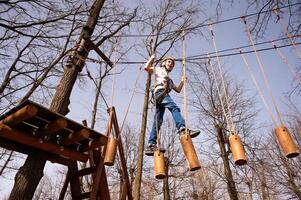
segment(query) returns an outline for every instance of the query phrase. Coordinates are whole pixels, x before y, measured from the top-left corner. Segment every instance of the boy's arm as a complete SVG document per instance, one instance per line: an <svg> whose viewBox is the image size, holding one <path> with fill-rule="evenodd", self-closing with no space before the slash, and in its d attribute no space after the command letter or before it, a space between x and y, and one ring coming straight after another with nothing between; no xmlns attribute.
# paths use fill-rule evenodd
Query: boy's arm
<svg viewBox="0 0 301 200"><path fill-rule="evenodd" d="M152 65L154 61L155 57L153 54L146 63L144 67L145 70L151 73L152 72L153 72L154 67Z"/></svg>
<svg viewBox="0 0 301 200"><path fill-rule="evenodd" d="M173 86L173 90L177 92L178 93L180 93L182 89L184 84L185 79L182 75L181 81L178 86L174 85Z"/></svg>

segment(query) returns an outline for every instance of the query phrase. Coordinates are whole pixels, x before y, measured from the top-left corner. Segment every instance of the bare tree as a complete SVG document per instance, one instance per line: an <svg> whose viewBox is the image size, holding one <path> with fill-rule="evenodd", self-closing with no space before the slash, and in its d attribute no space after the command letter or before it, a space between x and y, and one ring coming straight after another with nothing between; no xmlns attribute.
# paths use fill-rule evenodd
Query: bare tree
<svg viewBox="0 0 301 200"><path fill-rule="evenodd" d="M143 45L145 46L149 56L155 54L160 58L167 54L174 47L176 42L181 38L182 30L189 28L194 24L194 18L196 15L198 10L194 3L187 4L183 2L179 1L164 0L159 3L153 5L153 11L147 10L149 9L142 10L144 22L143 30L149 32L149 36L145 40ZM143 160L144 144L147 118L147 114L149 98L150 87L151 81L151 74L149 73L147 77L146 84L141 127L138 149L137 170L135 179L134 184L134 193L133 195L134 199L138 200L140 199L142 176ZM171 32L170 30L175 30Z"/></svg>

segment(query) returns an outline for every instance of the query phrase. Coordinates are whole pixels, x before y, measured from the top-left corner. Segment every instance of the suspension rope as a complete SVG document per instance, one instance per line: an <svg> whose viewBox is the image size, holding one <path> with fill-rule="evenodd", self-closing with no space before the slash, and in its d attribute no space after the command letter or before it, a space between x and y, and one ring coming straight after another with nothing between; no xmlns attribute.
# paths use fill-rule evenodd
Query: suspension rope
<svg viewBox="0 0 301 200"><path fill-rule="evenodd" d="M216 74L212 63L210 58L208 58L208 62L210 66L214 79L214 81L217 91L219 99L221 104L222 110L224 114L226 121L227 129L230 130L231 130L230 124L229 121L225 108L222 98L222 97L218 84Z"/></svg>
<svg viewBox="0 0 301 200"><path fill-rule="evenodd" d="M199 28L205 27L211 24L214 25L236 20L240 19L242 16L238 16L234 17L217 21L209 23L203 23L189 28L185 28L186 31L193 30ZM115 35L110 37L122 37L127 38L134 37L132 38L145 37L149 37L150 35L146 34L131 34L127 35ZM245 17L252 17L267 13L273 11L273 9L269 9L267 10L251 13L244 16ZM297 2L295 3L290 3L277 8L277 9L281 10L280 9L290 8L291 9L293 7L301 4L301 2ZM158 34L156 34L156 36L165 35L173 33L179 32L179 30L172 30L170 31L162 32ZM135 22L139 22L143 21L144 22L143 20L138 20L140 21L132 21ZM153 35L151 35L151 36L155 36Z"/></svg>
<svg viewBox="0 0 301 200"><path fill-rule="evenodd" d="M244 23L247 35L252 45L252 47L254 51L256 58L257 62L259 65L261 71L263 75L266 86L267 87L273 104L277 114L279 120L282 125L283 123L283 122L281 118L279 110L276 104L276 102L272 93L272 91L269 83L268 78L264 69L264 67L262 63L258 53L254 44L249 28L247 24L247 22L245 18L242 18L242 20Z"/></svg>
<svg viewBox="0 0 301 200"><path fill-rule="evenodd" d="M218 53L217 52L217 46L215 40L215 38L212 25L209 25L209 29L212 37L211 37L213 45L215 49L215 53L218 65L219 73L220 73L220 77L222 82L223 90L225 98L225 103L227 107L229 115L229 121L231 124L231 128L233 129L229 130L233 135L232 131L233 132L235 133L235 127L234 125L232 113L230 107L230 103L228 97L227 91L226 89L224 77L222 68Z"/></svg>
<svg viewBox="0 0 301 200"><path fill-rule="evenodd" d="M264 104L265 110L270 117L275 128L277 127L275 119L265 100L264 96L255 77L253 72L252 72L251 68L248 63L244 55L245 54L240 54L245 64L246 68L248 71L254 84L255 84L257 90L260 96L260 98L263 104ZM238 49L238 52L241 52L241 49Z"/></svg>
<svg viewBox="0 0 301 200"><path fill-rule="evenodd" d="M210 52L210 53L188 56L186 59L186 61L202 60L210 58L216 58L216 56L215 55L207 57L209 56L207 55L215 54L215 52ZM218 51L218 53L231 51L239 49L243 49L245 48L252 47L252 45L242 45L244 46L230 48L221 50ZM118 62L118 64L135 65L139 64L143 64L146 62L142 61L121 61L123 62ZM93 58L87 57L85 61L86 62L94 63L98 63L101 64L106 62L99 60ZM233 56L240 55L240 53L236 52L235 53L219 54L219 58ZM272 50L275 48L273 47L267 47L269 48L265 48L257 49L257 52ZM278 45L277 47L278 49L293 46L293 44L285 44L283 45ZM72 55L68 54L70 55L66 55L63 59L70 56L76 58L80 60L85 60L80 57L76 55ZM265 42L254 43L255 46L270 43L270 41L263 41ZM254 53L254 50L245 50L247 51L242 51L242 54L245 54ZM273 41L280 41L290 39L287 37L283 37L285 38L279 38ZM299 35L293 36L291 37L294 38L299 38L301 37L300 33ZM176 58L173 60L178 61L182 61L182 58ZM294 43L296 46L301 44L301 42L296 42L298 43Z"/></svg>
<svg viewBox="0 0 301 200"><path fill-rule="evenodd" d="M135 82L134 86L134 90L133 91L128 105L126 109L125 115L120 129L120 134L123 130L123 129L126 119L128 115L129 110L133 99L134 95L135 94L138 82L139 79L142 71L142 64L139 68L139 69Z"/></svg>
<svg viewBox="0 0 301 200"><path fill-rule="evenodd" d="M88 76L91 81L92 79L92 81L94 84L96 88L99 92L105 104L107 109L109 108L109 106L106 100L101 91L101 90L96 82L92 76L90 72L86 66L87 76Z"/></svg>
<svg viewBox="0 0 301 200"><path fill-rule="evenodd" d="M288 26L285 26L284 21L283 23L282 17L280 17L279 13L279 9L277 8L275 9L273 9L273 13L276 15L278 20L276 21L279 21L282 28L288 37L296 52L299 58L301 59L301 53L298 48L297 48L295 43L292 38L292 36L289 32L288 30Z"/></svg>
<svg viewBox="0 0 301 200"><path fill-rule="evenodd" d="M186 53L185 36L185 32L183 29L182 36L182 52L183 56L182 61L182 72L184 79L184 110L185 131L186 135L188 135L188 131L187 124L188 119L187 104L187 88L186 71Z"/></svg>
<svg viewBox="0 0 301 200"><path fill-rule="evenodd" d="M281 59L283 62L284 63L288 66L289 71L295 80L299 82L300 86L301 84L301 79L298 75L296 71L295 71L293 67L289 62L288 60L280 50L279 50L273 40L272 42L271 40L271 44L272 43L274 48L278 55Z"/></svg>

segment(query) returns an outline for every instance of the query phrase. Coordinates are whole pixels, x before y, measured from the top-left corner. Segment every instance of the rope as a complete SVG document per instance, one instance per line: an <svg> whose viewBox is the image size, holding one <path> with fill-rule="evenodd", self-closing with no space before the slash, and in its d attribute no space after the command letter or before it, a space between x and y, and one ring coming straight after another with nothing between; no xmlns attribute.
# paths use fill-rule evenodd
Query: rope
<svg viewBox="0 0 301 200"><path fill-rule="evenodd" d="M215 54L215 52L209 52L211 53L207 53L196 55L188 56L185 61L190 61L208 59L216 58L216 56L209 56L208 58L208 55ZM233 50L242 49L250 47L252 47L252 45L242 45L244 46L230 48L221 50L218 51L218 53L231 51ZM122 64L131 65L143 64L146 62L142 61L125 61L121 62L118 62L118 64ZM87 57L85 61L86 62L95 63L100 63L98 64L105 63L106 62L95 59ZM236 52L237 53L219 54L219 58L224 57L240 55L240 53ZM272 50L275 48L271 47L267 48L257 49L257 52L264 51ZM80 57L75 55L66 55L63 59L70 56L76 58L80 60L85 60ZM258 43L254 43L255 46L270 43L270 39L269 41L260 42ZM281 48L293 46L293 44L288 44L283 45L277 46L278 49ZM273 40L276 41L280 41L290 39L287 37L283 37L285 38L280 38ZM242 51L242 54L247 54L255 52L252 50L247 50L249 51ZM294 38L299 38L301 37L300 33L299 35L293 36L291 37ZM173 59L176 61L182 61L182 59L178 58ZM293 43L296 45L300 45L301 43L301 42L296 42L298 43Z"/></svg>
<svg viewBox="0 0 301 200"><path fill-rule="evenodd" d="M283 21L281 16L280 18L279 11L279 9L273 9L273 13L276 15L278 20L276 21L279 21L282 28L285 32L294 48L294 49L296 52L299 58L301 59L301 53L298 48L297 48L295 43L292 39L292 35L289 33L287 25L286 27Z"/></svg>
<svg viewBox="0 0 301 200"><path fill-rule="evenodd" d="M140 77L142 69L142 66L140 66L139 71L136 78L134 86L134 89L131 96L129 103L127 107L123 121L120 129L120 134L123 130L123 129L126 119L127 118L130 107L135 93L135 90L137 86L138 81Z"/></svg>
<svg viewBox="0 0 301 200"><path fill-rule="evenodd" d="M259 55L254 44L250 31L245 18L242 18L243 22L244 22L247 34L248 37L252 45L256 58L257 62L258 62L259 66L264 78L265 83L267 87L275 109L279 120L282 125L283 123L283 122L281 118L280 113L276 104L276 102L272 93L272 91L269 83L268 80L265 70L260 58L259 59Z"/></svg>
<svg viewBox="0 0 301 200"><path fill-rule="evenodd" d="M241 18L242 16L236 16L238 17L234 17L218 21L213 22L209 24L207 23L202 24L194 26L189 28L185 28L186 32L187 31L199 28L205 27L211 24L213 25L227 22L236 20ZM130 35L115 35L110 37L121 37L128 38L132 37L136 38L141 37L148 37L151 35L145 34L134 34ZM275 9L268 9L270 10L260 11L255 13L251 13L246 15L244 15L244 17L251 17L256 16L270 12L274 10ZM278 8L280 11L280 9L291 8L293 7L301 4L301 2L296 2L298 3L288 4ZM161 32L161 33L155 35L157 36L169 34L177 32L179 32L179 30L172 30L172 31ZM135 22L139 22L143 21L144 22L143 20L138 20L140 21L132 21ZM150 34L152 35L150 36L156 36L154 35ZM180 29L180 30L184 30L185 29Z"/></svg>
<svg viewBox="0 0 301 200"><path fill-rule="evenodd" d="M264 104L265 110L270 117L272 121L275 128L277 127L274 117L267 104L263 95L262 90L261 90L257 81L255 77L253 71L252 73L251 68L248 63L244 55L245 54L241 54L241 56L249 73L251 76L252 80L255 85L258 92L260 96L260 98L263 104ZM239 52L241 52L241 49L238 49Z"/></svg>
<svg viewBox="0 0 301 200"><path fill-rule="evenodd" d="M90 72L86 66L87 76L88 76L91 81L92 79L92 81L96 87L100 94L105 104L107 109L109 108L108 104L100 89L98 85L92 76Z"/></svg>
<svg viewBox="0 0 301 200"><path fill-rule="evenodd" d="M184 79L184 108L185 130L186 136L188 136L187 122L188 120L187 103L187 91L186 68L186 54L185 37L185 32L183 29L182 35L183 33L182 40L182 48L183 56L182 67L182 71Z"/></svg>
<svg viewBox="0 0 301 200"><path fill-rule="evenodd" d="M272 42L274 48L278 55L281 59L283 62L284 63L288 66L289 71L295 80L299 82L300 86L301 84L301 79L298 75L296 71L295 71L293 67L289 62L288 60L277 47L275 43L273 42L275 41L271 41L271 44Z"/></svg>
<svg viewBox="0 0 301 200"><path fill-rule="evenodd" d="M231 127L230 126L229 120L226 112L225 107L223 103L221 92L220 92L217 80L215 71L214 70L213 63L212 65L211 60L209 57L208 62L211 68L212 73L214 78L214 82L216 86L218 94L219 99L222 107L222 110L224 114L226 121L228 131L229 130L230 130Z"/></svg>
<svg viewBox="0 0 301 200"><path fill-rule="evenodd" d="M232 130L230 130L231 134L235 133L235 128L231 111L228 96L226 89L225 82L223 74L223 72L220 61L219 56L217 52L217 48L216 44L213 30L212 25L209 25L209 29L211 33L213 45L214 45L216 58L217 58L218 67L221 79L224 92L226 102L227 110L228 108L229 117L229 121L231 124Z"/></svg>

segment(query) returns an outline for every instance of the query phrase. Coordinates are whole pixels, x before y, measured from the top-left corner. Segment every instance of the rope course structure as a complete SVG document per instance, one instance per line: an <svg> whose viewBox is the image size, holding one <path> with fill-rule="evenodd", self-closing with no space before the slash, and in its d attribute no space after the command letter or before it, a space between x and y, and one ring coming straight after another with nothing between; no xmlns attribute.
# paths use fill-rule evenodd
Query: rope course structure
<svg viewBox="0 0 301 200"><path fill-rule="evenodd" d="M262 75L264 79L265 86L267 87L273 105L277 115L278 121L279 119L280 126L277 126L276 122L264 99L262 92L259 87L254 75L251 75L253 80L260 95L262 102L264 102L265 107L271 118L274 126L276 136L279 143L286 157L291 158L295 157L299 155L298 149L288 130L284 125L284 123L281 117L281 115L272 92L264 66L260 58L253 41L251 33L249 27L245 18L243 16L242 21L243 22L245 27L245 31L254 51L256 58L258 64ZM247 67L249 72L251 71L249 66L243 54L241 54L246 66ZM291 44L295 46L295 42ZM282 58L280 53L280 58ZM275 45L274 43L274 47L275 49Z"/></svg>
<svg viewBox="0 0 301 200"><path fill-rule="evenodd" d="M217 80L217 76L214 69L213 65L210 60L210 58L208 59L214 79L215 84L217 89L220 102L222 106L223 113L225 117L228 129L230 133L229 138L229 142L230 146L233 156L234 161L236 165L243 165L247 164L247 162L245 152L241 142L240 137L237 132L235 126L228 96L224 78L224 74L219 57L216 43L212 25L210 24L208 27L211 34L212 43L214 47L218 68L219 76L221 80L222 83L223 95L225 98L225 102L223 102L222 94L221 93ZM226 104L227 110L229 112L226 112L225 105L223 104Z"/></svg>

